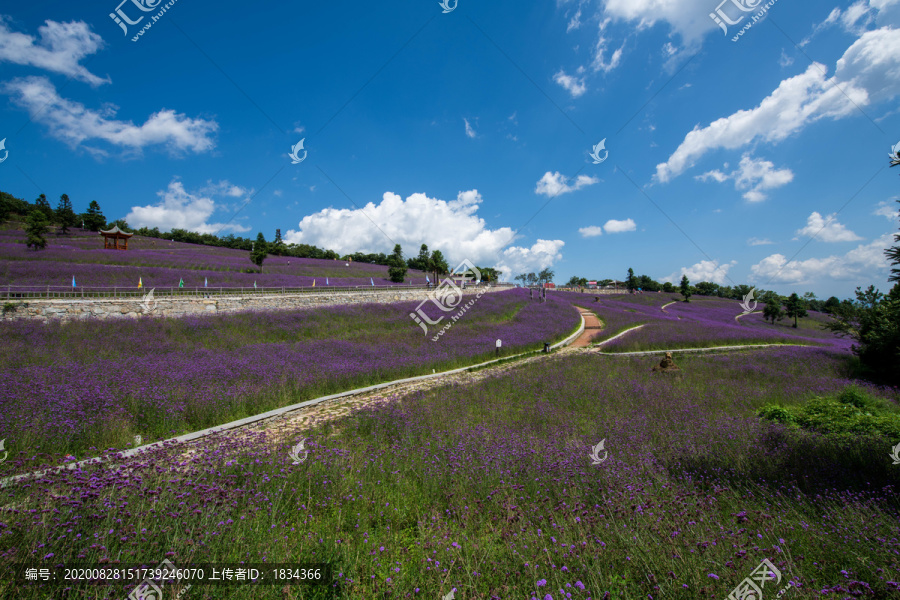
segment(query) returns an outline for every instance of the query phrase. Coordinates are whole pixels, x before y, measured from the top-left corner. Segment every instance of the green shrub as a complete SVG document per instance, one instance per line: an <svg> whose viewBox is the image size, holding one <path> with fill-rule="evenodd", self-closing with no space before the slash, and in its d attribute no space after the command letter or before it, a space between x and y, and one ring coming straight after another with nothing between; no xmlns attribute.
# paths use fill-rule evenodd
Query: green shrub
<svg viewBox="0 0 900 600"><path fill-rule="evenodd" d="M809 400L803 405L784 407L771 405L763 406L756 415L770 421L828 434L881 435L894 439L900 437L900 411L897 406L885 400L873 397L854 386L850 386L834 397L816 397Z"/></svg>

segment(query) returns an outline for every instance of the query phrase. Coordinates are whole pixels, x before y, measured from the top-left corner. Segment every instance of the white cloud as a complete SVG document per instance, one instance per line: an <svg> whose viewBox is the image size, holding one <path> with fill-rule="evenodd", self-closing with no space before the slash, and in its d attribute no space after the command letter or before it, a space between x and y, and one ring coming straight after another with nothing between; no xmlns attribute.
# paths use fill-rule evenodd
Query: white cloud
<svg viewBox="0 0 900 600"><path fill-rule="evenodd" d="M156 192L161 199L157 204L144 206L134 206L125 218L131 226L156 228L165 231L176 228L203 233L213 233L226 230L241 232L249 231L249 228L233 223L226 225L219 223L207 223L209 218L218 208L211 195L224 195L232 198L236 189L249 194L245 189L233 185L226 181L222 181L217 184L210 184L195 193L188 192L181 181L176 179L170 182L167 190Z"/></svg>
<svg viewBox="0 0 900 600"><path fill-rule="evenodd" d="M613 18L637 22L638 31L649 28L659 22L667 22L675 33L679 34L686 44L696 43L708 32L720 29L708 15L716 6L707 0L607 0L605 6L605 14Z"/></svg>
<svg viewBox="0 0 900 600"><path fill-rule="evenodd" d="M793 180L793 172L789 169L775 169L772 162L761 159L750 158L748 154L744 154L737 169L729 174L716 170L710 171L694 178L703 181L713 179L720 183L730 179L734 180L736 190L746 191L742 197L751 202L757 202L766 199L764 191L783 186Z"/></svg>
<svg viewBox="0 0 900 600"><path fill-rule="evenodd" d="M475 138L477 134L471 126L468 120L464 118L465 127L465 131L466 135L470 138Z"/></svg>
<svg viewBox="0 0 900 600"><path fill-rule="evenodd" d="M823 258L812 258L805 260L788 262L783 254L772 254L751 267L751 281L757 281L765 284L769 282L784 283L811 283L824 279L857 281L863 278L873 277L873 271L887 272L889 263L883 251L893 243L893 235L886 234L867 244L863 244L841 256L834 255Z"/></svg>
<svg viewBox="0 0 900 600"><path fill-rule="evenodd" d="M495 267L503 273L502 278L507 281L513 281L516 275L529 272L537 272L551 266L562 258L560 251L564 244L561 240L539 240L529 248L519 247L511 247L504 250L501 254Z"/></svg>
<svg viewBox="0 0 900 600"><path fill-rule="evenodd" d="M573 98L577 98L584 94L586 90L586 86L583 77L576 77L568 75L562 69L554 75L554 81L565 89L571 94ZM583 71L583 67L579 67L579 72Z"/></svg>
<svg viewBox="0 0 900 600"><path fill-rule="evenodd" d="M74 148L85 141L101 140L133 152L139 152L146 146L163 145L173 152L189 150L198 153L210 150L214 147L213 135L218 129L217 122L189 118L172 110L163 109L153 114L140 126L128 121L115 120L116 107L107 106L101 111L88 110L84 105L60 97L52 83L46 77L31 77L13 79L2 86L3 91L11 95L15 103L28 110L34 120L47 126L53 136ZM85 148L99 154L106 154L101 149Z"/></svg>
<svg viewBox="0 0 900 600"><path fill-rule="evenodd" d="M587 238L601 236L603 232L603 228L599 226L589 226L587 227L579 228L578 231L582 237Z"/></svg>
<svg viewBox="0 0 900 600"><path fill-rule="evenodd" d="M95 86L110 82L109 78L101 78L89 72L86 67L79 64L84 57L94 54L104 46L103 38L90 31L90 26L82 21L63 23L48 20L38 28L41 40L27 34L11 31L6 22L6 17L0 15L0 60L21 65L33 66L64 75Z"/></svg>
<svg viewBox="0 0 900 600"><path fill-rule="evenodd" d="M752 246L767 245L771 245L775 243L767 238L760 239L755 237L752 237L747 240L748 245Z"/></svg>
<svg viewBox="0 0 900 600"><path fill-rule="evenodd" d="M623 220L616 220L612 219L607 221L603 228L606 233L617 233L635 231L636 229L636 223L630 218Z"/></svg>
<svg viewBox="0 0 900 600"><path fill-rule="evenodd" d="M494 266L504 271L504 280L512 272L508 269L519 269L526 265L543 268L549 266L559 258L559 249L565 244L559 240L540 240L530 248L507 246L514 237L513 229L505 227L492 230L487 228L485 221L476 214L483 199L476 189L459 193L456 200L446 201L430 198L422 193L412 194L404 200L397 194L386 192L379 204L369 203L359 209L341 209L327 208L301 219L298 229L289 231L284 236L285 243L305 243L335 250L340 253L361 252L391 252L395 243L401 244L409 256L416 253L423 242L432 250L440 249L452 267L466 258L481 266Z"/></svg>
<svg viewBox="0 0 900 600"><path fill-rule="evenodd" d="M891 200L883 201L878 203L876 210L871 214L884 217L893 222L898 217L898 208L895 201L900 197L896 197Z"/></svg>
<svg viewBox="0 0 900 600"><path fill-rule="evenodd" d="M602 34L600 34L594 48L591 66L593 72L601 71L607 73L615 68L619 65L622 58L624 47L624 43L617 49L612 54L608 61L605 57L608 50L608 40ZM603 27L601 23L601 32Z"/></svg>
<svg viewBox="0 0 900 600"><path fill-rule="evenodd" d="M582 11L580 7L579 7L576 13L569 22L567 28L567 34L573 30L577 30L581 25L580 17L581 19Z"/></svg>
<svg viewBox="0 0 900 600"><path fill-rule="evenodd" d="M803 235L815 238L823 242L838 242L857 241L862 239L836 220L837 213L829 215L827 219L817 212L813 212L807 219L807 225L796 231L797 235Z"/></svg>
<svg viewBox="0 0 900 600"><path fill-rule="evenodd" d="M777 143L817 121L825 118L840 119L859 112L859 108L896 97L900 92L900 30L880 29L865 33L847 49L837 62L834 76L826 79L824 66L817 63L810 65L804 73L783 80L776 89L757 106L716 120L706 127L695 126L665 163L658 164L655 179L665 183L689 169L708 151L719 148L736 149L756 141Z"/></svg>
<svg viewBox="0 0 900 600"><path fill-rule="evenodd" d="M794 58L787 55L787 54L783 48L781 55L779 59L779 65L783 67L789 66L794 63Z"/></svg>
<svg viewBox="0 0 900 600"><path fill-rule="evenodd" d="M704 281L724 285L726 281L728 270L738 262L732 261L729 263L721 264L717 261L704 260L689 267L682 267L680 271L662 279L662 282L669 282L673 283L680 282L682 277L686 275L691 283L694 284Z"/></svg>
<svg viewBox="0 0 900 600"><path fill-rule="evenodd" d="M568 185L568 180L558 172L552 173L548 171L544 175L536 184L535 193L541 195L545 195L549 197L553 197L578 190L586 186L595 184L599 182L599 178L583 175L579 175L572 186Z"/></svg>

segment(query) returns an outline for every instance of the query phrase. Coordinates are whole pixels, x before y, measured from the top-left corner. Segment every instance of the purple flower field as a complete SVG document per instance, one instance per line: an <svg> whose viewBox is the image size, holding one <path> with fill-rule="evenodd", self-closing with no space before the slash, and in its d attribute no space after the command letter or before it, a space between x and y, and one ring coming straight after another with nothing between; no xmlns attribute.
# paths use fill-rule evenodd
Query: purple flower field
<svg viewBox="0 0 900 600"><path fill-rule="evenodd" d="M288 257L270 255L263 264L263 273L242 271L257 269L249 260L249 252L226 248L196 245L138 236L131 238L128 251L104 250L101 236L95 233L74 232L68 236L49 235L47 248L38 252L25 248L22 230L0 230L0 288L10 285L39 290L48 286L70 287L74 275L79 286L98 287L136 287L141 277L145 288L160 287L177 287L183 277L185 287L203 287L206 279L210 287L252 287L255 280L260 287L300 287L311 286L315 278L317 287L326 285L326 276L331 286L370 286L373 279L376 286L425 284L425 273L410 270L403 284L390 283L386 266L358 263L346 263L342 261Z"/></svg>
<svg viewBox="0 0 900 600"><path fill-rule="evenodd" d="M193 447L192 456L179 447L162 448L131 460L123 473L96 468L53 475L33 484L0 491L7 508L0 515L0 564L29 560L48 567L66 561L158 564L164 557L179 565L214 562L326 561L334 568L333 598L441 598L455 587L457 599L542 599L725 598L766 558L776 565L790 599L896 598L900 579L900 472L889 463L887 442L879 439L839 440L807 433L796 434L752 416L756 408L770 402L796 402L848 386L846 355L831 348L774 348L711 356L684 356L681 379L649 372L655 358L589 354L547 357L466 386L452 385L358 410L348 417L302 433L310 456L303 464L293 464L288 453L296 438L273 443L265 433L224 433ZM313 598L313 591L201 586L193 586L186 596L198 598ZM124 598L131 589L116 584L70 590L76 598ZM602 439L606 442L604 462L592 465L591 447ZM898 401L899 391L864 385L868 392ZM45 598L46 590L20 587L16 597ZM36 461L12 454L17 470Z"/></svg>
<svg viewBox="0 0 900 600"><path fill-rule="evenodd" d="M620 352L751 344L793 344L826 345L833 348L848 351L852 342L820 328L827 317L811 310L809 318L801 319L797 329L793 329L787 318L773 325L764 321L761 312L764 305L760 304L757 309L760 313L749 314L735 320L743 311L737 301L715 298L693 297L690 303L678 302L662 308L680 296L669 294L655 294L601 296L598 303L588 293L560 292L553 295L595 312L605 324L603 334L598 340L606 339L634 325L645 324L642 328L629 333L603 346L605 352Z"/></svg>
<svg viewBox="0 0 900 600"><path fill-rule="evenodd" d="M554 299L546 303L529 302L523 290L486 293L435 343L408 317L418 303L358 305L295 311L256 312L231 315L110 322L88 321L61 324L19 320L0 323L0 365L0 439L7 439L7 450L45 453L52 465L68 453L84 458L90 447L124 447L138 433L148 442L216 425L324 395L399 378L471 364L494 357L496 339L503 339L503 355L541 348L544 341L555 341L574 331L580 318L568 304ZM439 309L428 303L431 318L439 316ZM8 475L9 462L0 464L0 475Z"/></svg>

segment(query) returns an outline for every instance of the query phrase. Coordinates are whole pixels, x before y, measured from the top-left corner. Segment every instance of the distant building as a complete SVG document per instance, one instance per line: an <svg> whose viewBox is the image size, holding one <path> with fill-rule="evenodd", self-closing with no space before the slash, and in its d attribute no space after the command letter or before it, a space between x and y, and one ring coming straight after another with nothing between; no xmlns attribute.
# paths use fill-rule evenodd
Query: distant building
<svg viewBox="0 0 900 600"><path fill-rule="evenodd" d="M543 287L547 289L552 289L556 287L554 283L550 282L551 283L545 283L544 282Z"/></svg>

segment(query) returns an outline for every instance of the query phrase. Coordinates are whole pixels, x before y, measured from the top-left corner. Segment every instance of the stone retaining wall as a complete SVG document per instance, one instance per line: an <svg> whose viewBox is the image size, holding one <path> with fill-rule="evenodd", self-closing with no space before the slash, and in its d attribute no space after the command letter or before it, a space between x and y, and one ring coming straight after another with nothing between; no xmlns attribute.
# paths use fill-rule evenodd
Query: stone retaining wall
<svg viewBox="0 0 900 600"><path fill-rule="evenodd" d="M118 298L68 299L33 299L10 302L17 307L14 311L6 311L0 319L5 320L21 319L54 320L62 321L80 319L136 318L142 316L154 316L177 317L189 315L226 313L251 310L293 309L342 304L377 303L390 303L408 301L422 301L427 299L428 290L405 290L401 288L396 290L362 291L327 293L279 294L218 295L207 298L194 296L188 297L160 297L155 299L149 311L142 307L142 299L138 297L127 299ZM464 291L465 295L476 294L486 288L471 288ZM491 292L513 289L509 287L492 287L485 290Z"/></svg>

